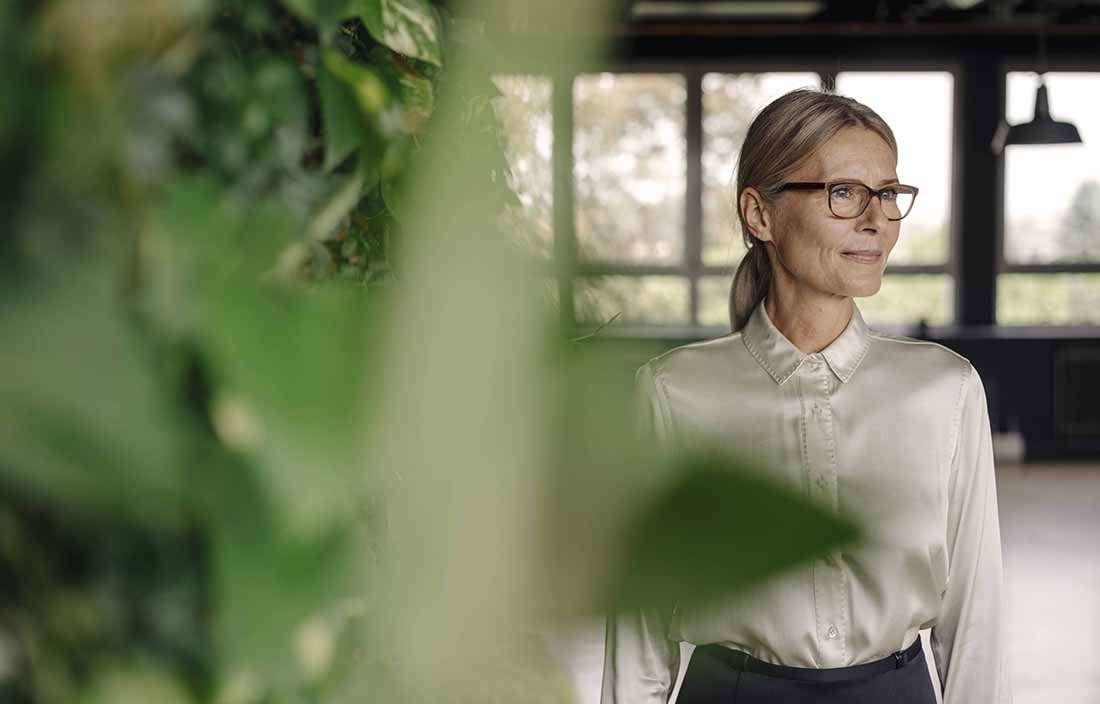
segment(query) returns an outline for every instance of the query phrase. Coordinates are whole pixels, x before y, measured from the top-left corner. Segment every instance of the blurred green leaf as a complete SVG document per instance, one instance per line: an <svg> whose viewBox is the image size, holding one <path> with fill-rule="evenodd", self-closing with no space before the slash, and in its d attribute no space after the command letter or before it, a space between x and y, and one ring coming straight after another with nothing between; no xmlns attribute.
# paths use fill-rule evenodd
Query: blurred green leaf
<svg viewBox="0 0 1100 704"><path fill-rule="evenodd" d="M246 442L240 449L259 460L270 490L296 528L310 533L347 519L356 491L365 485L362 430L367 422L368 380L378 375L368 351L368 333L380 334L371 304L355 290L334 284L290 296L273 291L251 291L226 286L210 304L216 310L204 335L224 389L255 422L258 432L254 442Z"/></svg>
<svg viewBox="0 0 1100 704"><path fill-rule="evenodd" d="M355 95L350 87L331 73L326 64L322 63L317 66L316 80L320 99L323 123L324 152L324 169L330 170L340 163L362 143L362 121Z"/></svg>
<svg viewBox="0 0 1100 704"><path fill-rule="evenodd" d="M640 510L628 531L620 572L613 581L610 603L626 609L671 604L701 604L747 588L784 569L809 560L838 545L854 542L861 537L859 527L848 519L835 516L768 478L766 474L726 457L702 456L685 458L671 485Z"/></svg>
<svg viewBox="0 0 1100 704"><path fill-rule="evenodd" d="M358 491L365 487L362 431L369 421L370 386L380 373L374 362L374 350L384 330L382 296L362 296L358 290L331 282L307 288L291 287L263 276L275 262L277 252L295 239L296 221L277 203L256 203L245 213L220 196L214 184L203 181L182 181L171 191L157 212L150 238L188 246L191 256L177 278L190 284L173 295L193 306L194 334L212 370L214 391L210 412L214 428L227 446L256 460L263 487L292 531L313 536L349 518Z"/></svg>
<svg viewBox="0 0 1100 704"><path fill-rule="evenodd" d="M349 59L336 50L327 50L324 55L324 65L331 73L351 88L352 94L362 112L367 115L375 115L390 105L391 97L390 92L381 76L377 72L375 68Z"/></svg>
<svg viewBox="0 0 1100 704"><path fill-rule="evenodd" d="M340 183L329 199L323 202L320 209L310 223L307 235L312 239L317 240L326 239L335 230L339 223L358 203L362 194L364 186L364 178L363 169L360 169Z"/></svg>
<svg viewBox="0 0 1100 704"><path fill-rule="evenodd" d="M0 429L0 475L4 480L79 514L115 512L152 525L172 525L183 508L175 415L157 382L151 360L152 349L146 345L119 304L113 267L92 253L76 268L66 269L36 285L18 289L7 288L0 300Z"/></svg>
<svg viewBox="0 0 1100 704"><path fill-rule="evenodd" d="M177 677L167 670L152 664L113 663L96 671L96 678L84 697L80 699L81 704L148 704L153 701L159 704L189 704L194 701Z"/></svg>
<svg viewBox="0 0 1100 704"><path fill-rule="evenodd" d="M286 5L304 19L315 22L322 42L326 42L338 28L343 20L350 16L350 0L284 0Z"/></svg>
<svg viewBox="0 0 1100 704"><path fill-rule="evenodd" d="M434 87L431 80L419 74L413 69L398 55L386 48L380 46L372 49L368 54L368 62L380 71L390 85L394 86L400 92L404 109L411 115L416 116L417 126L431 114L434 106Z"/></svg>
<svg viewBox="0 0 1100 704"><path fill-rule="evenodd" d="M297 633L309 619L352 591L351 578L358 560L351 536L338 527L322 535L305 537L288 532L276 507L268 503L255 475L243 464L229 463L204 474L213 510L213 564L215 604L216 643L224 650L224 672L251 672L282 689L293 682L299 669L294 648Z"/></svg>
<svg viewBox="0 0 1100 704"><path fill-rule="evenodd" d="M404 55L442 67L441 33L437 18L428 0L351 0L351 7L362 20L370 33L375 40Z"/></svg>

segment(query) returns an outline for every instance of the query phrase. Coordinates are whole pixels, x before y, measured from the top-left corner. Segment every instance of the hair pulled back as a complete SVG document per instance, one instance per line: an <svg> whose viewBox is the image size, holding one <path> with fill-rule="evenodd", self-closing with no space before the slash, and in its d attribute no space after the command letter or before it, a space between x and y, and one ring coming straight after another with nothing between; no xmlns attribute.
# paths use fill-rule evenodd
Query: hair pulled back
<svg viewBox="0 0 1100 704"><path fill-rule="evenodd" d="M862 127L875 132L889 145L895 156L898 152L896 140L890 127L876 112L854 99L833 93L810 89L798 89L787 93L771 102L754 117L746 133L737 163L736 186L732 195L747 253L738 266L732 282L729 301L729 314L732 331L740 330L769 290L772 280L772 267L764 244L750 231L740 207L740 195L747 186L755 187L769 204L779 193L779 189L806 159L843 128Z"/></svg>

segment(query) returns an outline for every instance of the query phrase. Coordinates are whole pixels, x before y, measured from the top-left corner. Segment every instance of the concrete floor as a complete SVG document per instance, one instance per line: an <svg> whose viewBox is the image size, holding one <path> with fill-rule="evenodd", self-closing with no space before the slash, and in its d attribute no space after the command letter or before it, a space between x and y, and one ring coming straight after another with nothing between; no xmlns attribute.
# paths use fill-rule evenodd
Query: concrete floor
<svg viewBox="0 0 1100 704"><path fill-rule="evenodd" d="M1016 704L1100 704L1100 464L1000 464L997 470L998 493L1007 588L1009 649ZM574 677L577 704L598 704L603 658L603 624L592 623L552 636L551 647ZM684 643L681 676L693 647ZM934 663L928 651L927 632L922 632L927 657L935 679Z"/></svg>

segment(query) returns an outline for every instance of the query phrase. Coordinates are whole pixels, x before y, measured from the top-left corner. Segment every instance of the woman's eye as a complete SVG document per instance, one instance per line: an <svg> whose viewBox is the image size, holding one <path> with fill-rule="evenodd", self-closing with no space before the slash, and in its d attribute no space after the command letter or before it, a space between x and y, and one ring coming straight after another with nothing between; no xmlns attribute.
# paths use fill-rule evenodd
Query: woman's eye
<svg viewBox="0 0 1100 704"><path fill-rule="evenodd" d="M844 186L834 188L831 192L832 196L836 198L846 199L851 197L851 188Z"/></svg>
<svg viewBox="0 0 1100 704"><path fill-rule="evenodd" d="M882 192L881 197L888 201L892 201L896 200L897 194L897 189L889 189Z"/></svg>

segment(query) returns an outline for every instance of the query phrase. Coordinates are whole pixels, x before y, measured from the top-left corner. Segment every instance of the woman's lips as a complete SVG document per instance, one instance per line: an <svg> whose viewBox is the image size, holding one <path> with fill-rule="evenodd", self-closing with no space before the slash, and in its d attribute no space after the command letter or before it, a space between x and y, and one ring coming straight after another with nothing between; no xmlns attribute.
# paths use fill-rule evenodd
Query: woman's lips
<svg viewBox="0 0 1100 704"><path fill-rule="evenodd" d="M842 252L842 255L857 262L870 264L879 262L881 257L881 252Z"/></svg>

